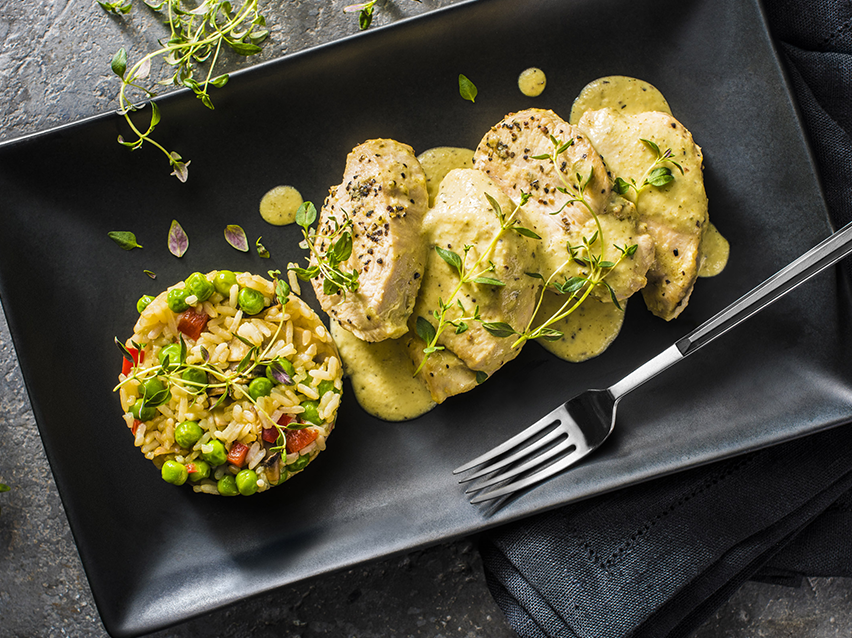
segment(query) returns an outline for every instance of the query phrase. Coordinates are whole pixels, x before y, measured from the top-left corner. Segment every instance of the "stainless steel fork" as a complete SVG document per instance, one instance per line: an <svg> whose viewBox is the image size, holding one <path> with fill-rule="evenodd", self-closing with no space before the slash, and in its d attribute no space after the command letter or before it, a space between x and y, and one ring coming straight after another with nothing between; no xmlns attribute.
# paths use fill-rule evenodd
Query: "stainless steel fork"
<svg viewBox="0 0 852 638"><path fill-rule="evenodd" d="M607 389L586 391L571 399L520 433L482 455L454 470L454 475L480 468L461 479L461 483L482 479L466 491L473 494L471 504L504 497L530 487L563 471L599 447L614 429L617 404L624 396L663 371L758 312L802 283L835 263L852 252L852 222L839 230L652 359Z"/></svg>

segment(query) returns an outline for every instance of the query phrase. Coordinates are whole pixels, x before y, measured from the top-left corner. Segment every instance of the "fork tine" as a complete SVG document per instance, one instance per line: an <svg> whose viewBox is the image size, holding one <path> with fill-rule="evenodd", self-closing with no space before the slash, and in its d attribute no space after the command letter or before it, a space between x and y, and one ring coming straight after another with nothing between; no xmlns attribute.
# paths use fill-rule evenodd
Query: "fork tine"
<svg viewBox="0 0 852 638"><path fill-rule="evenodd" d="M555 411L546 415L518 434L496 447L453 470L453 474L458 474L467 471L484 463L488 462L501 455L511 450L539 432L559 420Z"/></svg>
<svg viewBox="0 0 852 638"><path fill-rule="evenodd" d="M546 435L529 443L527 446L519 449L514 453L492 464L487 465L474 473L459 480L459 484L471 481L496 471L531 454L564 434L559 428L555 428Z"/></svg>
<svg viewBox="0 0 852 638"><path fill-rule="evenodd" d="M559 461L517 481L512 482L502 487L479 494L469 501L473 504L480 503L504 496L534 485L561 472L575 463L592 451L592 448L576 448Z"/></svg>
<svg viewBox="0 0 852 638"><path fill-rule="evenodd" d="M488 487L505 481L524 472L531 470L552 458L571 451L571 447L576 447L576 444L570 439L566 439L553 447L517 466L490 478L483 482L475 485L468 489L465 493L470 493L479 492Z"/></svg>

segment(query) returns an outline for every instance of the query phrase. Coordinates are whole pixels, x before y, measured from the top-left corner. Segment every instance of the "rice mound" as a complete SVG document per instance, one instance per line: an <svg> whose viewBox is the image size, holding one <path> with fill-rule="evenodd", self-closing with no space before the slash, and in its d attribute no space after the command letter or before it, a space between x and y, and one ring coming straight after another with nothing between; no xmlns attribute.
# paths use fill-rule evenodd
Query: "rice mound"
<svg viewBox="0 0 852 638"><path fill-rule="evenodd" d="M189 306L194 313L207 316L206 324L196 340L181 332L182 316L168 308L168 291L186 286L182 281L161 293L141 312L132 337L124 343L135 362L126 364L117 386L126 424L133 434L135 446L160 470L168 460L183 465L190 475L187 481L197 493L221 494L222 478L248 469L256 474L256 490L251 486L240 494L263 492L301 472L323 450L334 425L341 397L343 368L332 336L308 305L291 292L284 307L277 300L273 282L251 273L236 273L237 284L232 285L228 295L215 292L206 300ZM143 384L154 376L168 384L169 399L154 407L155 415L144 421L130 413L133 406L144 400ZM264 309L250 317L240 307L237 294L244 288L251 288L263 294ZM187 421L196 422L203 433L190 448L182 448L175 440L175 428ZM274 382L268 396L249 397L248 382L265 376ZM159 356L165 347L184 342L185 360L179 363L167 358L165 370ZM207 386L193 386L182 381L182 373L193 367L207 372ZM293 374L271 378L266 372L267 362L286 359ZM217 465L205 462L217 439L229 454L229 460ZM203 464L209 466L209 476L201 477ZM218 270L204 275L212 283ZM187 302L197 301L197 297L188 297Z"/></svg>

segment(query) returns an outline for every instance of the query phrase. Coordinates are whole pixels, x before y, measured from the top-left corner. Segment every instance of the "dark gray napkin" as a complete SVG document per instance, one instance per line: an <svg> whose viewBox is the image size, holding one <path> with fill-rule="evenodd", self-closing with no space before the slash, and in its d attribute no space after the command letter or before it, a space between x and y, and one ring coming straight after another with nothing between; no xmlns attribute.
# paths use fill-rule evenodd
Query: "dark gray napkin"
<svg viewBox="0 0 852 638"><path fill-rule="evenodd" d="M655 638L688 636L749 578L794 585L805 575L852 577L852 427L843 426L833 430L589 500L498 529L482 539L480 547L489 588L510 623L522 638L556 637L585 638ZM852 2L837 0L766 0L766 15L795 92L821 175L827 203L837 228L852 219Z"/></svg>

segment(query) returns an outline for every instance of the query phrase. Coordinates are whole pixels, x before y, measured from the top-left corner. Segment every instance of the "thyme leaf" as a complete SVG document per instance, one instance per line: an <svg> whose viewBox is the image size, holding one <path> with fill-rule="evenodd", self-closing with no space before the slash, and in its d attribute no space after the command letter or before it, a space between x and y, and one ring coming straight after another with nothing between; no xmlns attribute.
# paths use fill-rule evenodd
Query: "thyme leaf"
<svg viewBox="0 0 852 638"><path fill-rule="evenodd" d="M463 261L460 255L459 255L453 251L436 246L435 249L439 256L461 276L463 272Z"/></svg>
<svg viewBox="0 0 852 638"><path fill-rule="evenodd" d="M135 234L129 231L109 231L108 236L124 250L131 250L135 248L143 248L137 241Z"/></svg>
<svg viewBox="0 0 852 638"><path fill-rule="evenodd" d="M459 92L462 98L475 104L475 99L478 94L478 89L472 81L463 74L459 74L458 79Z"/></svg>

